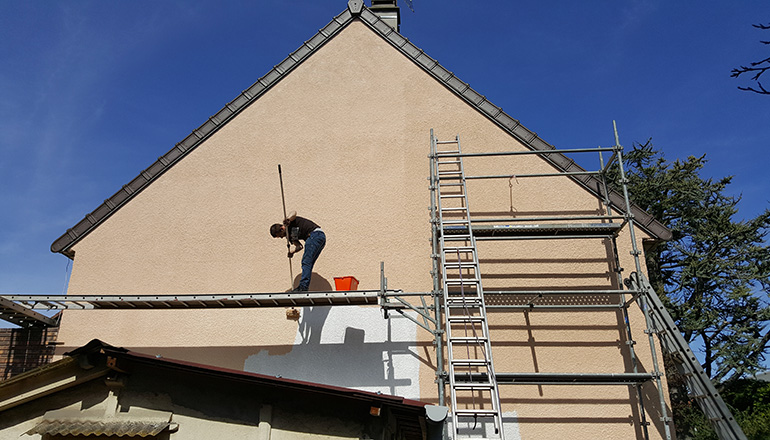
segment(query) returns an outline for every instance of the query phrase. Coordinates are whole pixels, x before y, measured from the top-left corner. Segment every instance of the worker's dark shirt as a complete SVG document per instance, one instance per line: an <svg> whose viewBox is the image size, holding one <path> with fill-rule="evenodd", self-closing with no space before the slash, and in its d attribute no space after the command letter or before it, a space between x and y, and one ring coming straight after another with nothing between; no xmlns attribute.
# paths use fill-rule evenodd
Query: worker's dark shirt
<svg viewBox="0 0 770 440"><path fill-rule="evenodd" d="M308 236L316 229L320 226L308 219L301 217L297 216L289 225L288 229L289 231L289 239L293 242L299 240L307 240Z"/></svg>

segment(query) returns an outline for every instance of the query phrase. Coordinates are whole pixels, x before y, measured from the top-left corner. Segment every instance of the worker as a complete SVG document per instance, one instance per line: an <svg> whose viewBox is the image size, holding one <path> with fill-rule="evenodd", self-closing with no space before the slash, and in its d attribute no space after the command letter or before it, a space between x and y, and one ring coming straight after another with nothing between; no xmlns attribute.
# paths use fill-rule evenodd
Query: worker
<svg viewBox="0 0 770 440"><path fill-rule="evenodd" d="M299 286L293 291L308 291L311 279L313 267L317 259L324 247L326 242L326 237L320 226L308 219L297 216L296 212L292 212L288 217L283 220L283 224L273 224L270 228L270 233L273 238L284 238L288 235L289 246L288 257L292 258L294 254L303 249L300 239L305 241L304 251L301 263L302 270L302 274ZM291 245L294 245L294 250L291 249Z"/></svg>

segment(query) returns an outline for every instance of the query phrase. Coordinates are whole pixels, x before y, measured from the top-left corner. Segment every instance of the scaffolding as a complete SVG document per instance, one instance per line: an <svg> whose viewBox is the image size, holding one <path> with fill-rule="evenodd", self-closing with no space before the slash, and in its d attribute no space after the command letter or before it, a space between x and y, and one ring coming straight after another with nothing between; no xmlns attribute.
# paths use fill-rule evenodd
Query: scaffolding
<svg viewBox="0 0 770 440"><path fill-rule="evenodd" d="M541 385L624 385L636 388L639 428L646 440L650 437L642 385L651 382L655 385L664 437L670 440L672 423L668 413L654 336L658 335L665 351L680 360L679 367L688 379L689 388L722 439L742 439L746 438L700 366L652 288L643 284L641 254L636 239L635 224L623 163L623 151L615 128L615 144L611 147L509 151L482 153L462 153L459 135L448 141L441 141L430 131L430 178L433 270L435 307L443 309L443 314L435 313L439 396L443 396L443 387L450 386L453 413L467 414L486 409L499 410L499 396L496 389L486 399L459 406L454 395L468 388L468 383L491 384L497 386L520 384ZM575 312L604 309L622 313L626 348L632 370L615 373L528 373L495 371L493 366L494 336L488 333L487 310L531 311L543 310ZM477 241L542 240L581 240L596 239L605 241L615 278L610 289L539 289L483 290L484 270L479 264ZM467 181L486 179L524 179L545 177L565 177L573 179L596 194L604 207L597 215L585 215L481 217L474 215L468 205ZM599 153L599 170L558 171L539 173L469 175L465 173L464 160L500 156L539 156L549 163L553 155L562 153ZM634 303L640 308L644 316L649 345L652 371L641 373L628 313ZM453 365L454 341L483 340L488 344L481 349L481 359L460 371ZM634 271L629 279L623 280L617 242L619 234L625 227L630 237ZM618 175L622 198L608 186L608 173L614 167ZM447 372L441 362L442 336L447 345ZM456 318L451 305L460 301L463 316ZM451 329L462 323L466 335L458 337ZM460 435L457 416L453 416L455 434ZM456 202L449 208L445 207L450 200ZM610 159L604 162L604 154L610 154ZM502 438L502 431L495 437Z"/></svg>

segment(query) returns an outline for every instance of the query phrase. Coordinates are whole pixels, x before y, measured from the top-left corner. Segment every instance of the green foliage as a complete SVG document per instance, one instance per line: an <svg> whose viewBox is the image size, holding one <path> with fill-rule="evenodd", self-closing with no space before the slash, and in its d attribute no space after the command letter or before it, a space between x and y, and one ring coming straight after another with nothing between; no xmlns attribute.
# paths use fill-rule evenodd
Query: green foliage
<svg viewBox="0 0 770 440"><path fill-rule="evenodd" d="M770 439L770 383L753 379L736 379L725 386L721 393L723 399L735 416L738 423L749 440L765 440ZM706 440L719 439L706 418L693 400L672 400L677 426L677 437L681 439Z"/></svg>

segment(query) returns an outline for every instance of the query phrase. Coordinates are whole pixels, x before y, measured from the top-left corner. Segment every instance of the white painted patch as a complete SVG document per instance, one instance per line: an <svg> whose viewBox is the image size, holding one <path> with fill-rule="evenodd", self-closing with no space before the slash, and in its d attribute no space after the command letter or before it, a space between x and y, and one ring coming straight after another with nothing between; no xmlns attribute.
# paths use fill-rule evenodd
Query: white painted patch
<svg viewBox="0 0 770 440"><path fill-rule="evenodd" d="M248 357L243 370L312 382L401 396L419 400L419 369L420 361L416 343L418 326L403 317L394 316L389 319L383 319L380 309L372 307L303 307L293 348L288 354L271 356L265 350Z"/></svg>

